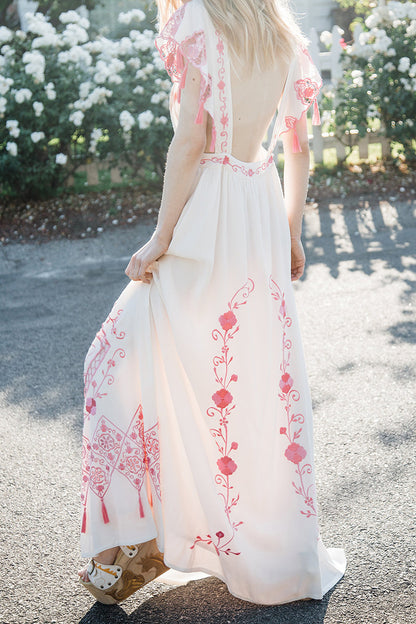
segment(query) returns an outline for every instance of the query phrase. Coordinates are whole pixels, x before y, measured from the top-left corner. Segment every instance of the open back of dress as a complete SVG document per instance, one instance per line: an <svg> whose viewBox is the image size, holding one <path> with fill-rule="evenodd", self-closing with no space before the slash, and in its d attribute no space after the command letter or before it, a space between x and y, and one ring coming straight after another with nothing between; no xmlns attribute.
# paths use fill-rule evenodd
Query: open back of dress
<svg viewBox="0 0 416 624"><path fill-rule="evenodd" d="M156 264L151 284L131 281L119 297L91 345L85 360L85 412L82 503L82 554L87 557L114 545L142 543L155 537L167 567L183 571L202 571L223 579L234 596L260 604L277 604L307 597L319 599L341 578L346 566L342 549L325 549L319 534L313 458L312 407L290 271L290 235L281 186L273 157L276 138L295 124L315 101L322 81L306 50L301 50L290 65L271 143L258 162L245 162L232 155L233 117L229 58L226 44L212 24L201 0L191 0L174 14L156 42L174 83L171 112L174 121L188 62L201 71L200 119L204 108L211 115L214 130L211 153L204 154L200 164L196 186L177 223L169 249Z"/></svg>

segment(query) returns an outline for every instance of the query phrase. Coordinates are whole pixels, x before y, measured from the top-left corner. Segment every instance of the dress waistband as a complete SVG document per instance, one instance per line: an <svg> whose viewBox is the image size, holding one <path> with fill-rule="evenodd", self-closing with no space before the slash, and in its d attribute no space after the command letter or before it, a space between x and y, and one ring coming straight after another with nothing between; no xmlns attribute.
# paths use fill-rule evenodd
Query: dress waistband
<svg viewBox="0 0 416 624"><path fill-rule="evenodd" d="M231 167L234 172L238 172L248 177L256 176L262 174L274 161L273 155L266 155L266 158L262 160L254 162L245 162L239 160L230 154L223 153L219 154L214 154L204 153L200 163L202 166L208 163L218 164Z"/></svg>

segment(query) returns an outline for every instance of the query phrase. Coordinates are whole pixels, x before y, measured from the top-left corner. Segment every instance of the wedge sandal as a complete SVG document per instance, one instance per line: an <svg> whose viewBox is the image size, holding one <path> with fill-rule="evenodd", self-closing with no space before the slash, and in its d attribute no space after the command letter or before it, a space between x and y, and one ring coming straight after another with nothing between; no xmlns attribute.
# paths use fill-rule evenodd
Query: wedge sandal
<svg viewBox="0 0 416 624"><path fill-rule="evenodd" d="M164 564L163 555L158 549L155 538L140 545L128 546L121 546L114 563L110 565L101 564L91 559L87 567L89 583L80 579L81 584L101 603L110 605L118 603L126 599L135 592L165 572L170 569Z"/></svg>

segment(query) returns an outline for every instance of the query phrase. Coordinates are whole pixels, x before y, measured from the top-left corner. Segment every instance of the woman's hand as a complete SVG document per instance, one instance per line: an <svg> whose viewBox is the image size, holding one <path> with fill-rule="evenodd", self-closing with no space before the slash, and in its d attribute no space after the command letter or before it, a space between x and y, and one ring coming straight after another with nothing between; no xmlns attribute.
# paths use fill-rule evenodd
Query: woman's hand
<svg viewBox="0 0 416 624"><path fill-rule="evenodd" d="M292 238L291 241L291 281L296 281L303 275L306 261L305 255L302 243L300 239Z"/></svg>
<svg viewBox="0 0 416 624"><path fill-rule="evenodd" d="M132 255L128 265L125 270L126 275L133 281L142 281L149 284L152 276L152 263L162 256L167 251L169 244L161 238L158 234L154 233L152 237L148 242Z"/></svg>

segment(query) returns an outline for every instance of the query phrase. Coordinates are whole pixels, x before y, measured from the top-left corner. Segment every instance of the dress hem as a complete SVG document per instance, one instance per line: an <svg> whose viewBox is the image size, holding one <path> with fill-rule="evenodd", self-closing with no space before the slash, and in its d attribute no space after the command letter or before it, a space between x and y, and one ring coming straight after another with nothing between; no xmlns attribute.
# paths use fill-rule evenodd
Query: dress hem
<svg viewBox="0 0 416 624"><path fill-rule="evenodd" d="M321 600L325 594L340 581L344 574L343 572L339 574L335 581L329 585L328 589L322 591L322 594L318 596L313 596L303 595L280 602L258 602L252 599L232 591L225 578L221 575L201 566L195 568L189 567L181 567L167 561L167 560L164 556L164 561L165 565L174 570L185 573L190 572L202 572L215 577L224 582L227 587L228 592L236 598L258 605L269 606L281 605L306 599L306 598L314 600Z"/></svg>

